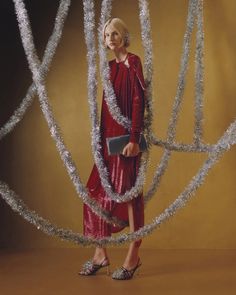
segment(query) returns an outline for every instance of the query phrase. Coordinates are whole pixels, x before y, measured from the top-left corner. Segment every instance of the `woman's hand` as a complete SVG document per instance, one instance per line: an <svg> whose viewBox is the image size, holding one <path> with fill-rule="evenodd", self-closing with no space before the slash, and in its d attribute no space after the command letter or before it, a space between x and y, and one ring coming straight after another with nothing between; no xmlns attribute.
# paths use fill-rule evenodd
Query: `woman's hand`
<svg viewBox="0 0 236 295"><path fill-rule="evenodd" d="M123 155L127 157L132 157L137 156L140 151L139 146L139 144L137 143L129 142L124 148L122 152L122 156Z"/></svg>

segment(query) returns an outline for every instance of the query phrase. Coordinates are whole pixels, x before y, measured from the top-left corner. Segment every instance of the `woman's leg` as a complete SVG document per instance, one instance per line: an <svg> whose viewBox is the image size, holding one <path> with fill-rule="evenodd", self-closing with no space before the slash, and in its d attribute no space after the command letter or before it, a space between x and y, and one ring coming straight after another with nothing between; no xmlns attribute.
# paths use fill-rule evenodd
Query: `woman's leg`
<svg viewBox="0 0 236 295"><path fill-rule="evenodd" d="M96 264L100 264L104 259L106 257L108 258L107 252L106 248L100 247L96 247L95 250L93 258L93 262Z"/></svg>
<svg viewBox="0 0 236 295"><path fill-rule="evenodd" d="M124 262L123 267L124 267L128 270L132 269L137 265L139 257L138 253L142 240L136 240L138 241L133 241L129 246L128 252ZM130 232L134 232L135 230L134 215L132 203L133 202L129 202L128 205L128 210L129 222Z"/></svg>

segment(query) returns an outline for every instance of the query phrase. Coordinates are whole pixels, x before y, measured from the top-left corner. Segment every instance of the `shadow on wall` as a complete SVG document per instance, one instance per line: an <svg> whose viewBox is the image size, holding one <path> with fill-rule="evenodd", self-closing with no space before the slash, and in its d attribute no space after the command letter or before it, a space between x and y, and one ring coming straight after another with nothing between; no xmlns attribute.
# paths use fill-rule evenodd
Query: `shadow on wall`
<svg viewBox="0 0 236 295"><path fill-rule="evenodd" d="M0 3L0 30L1 40L0 47L1 63L0 80L5 82L1 84L0 113L0 127L6 123L13 112L19 105L26 93L28 88L32 84L31 72L30 72L22 45L15 14L13 1L3 0ZM35 42L38 53L41 59L47 41L53 28L55 16L58 8L59 1L46 1L48 0L32 1L28 0L23 2L25 2L30 18ZM13 164L17 151L14 145L14 129L13 132L7 135L0 143L0 179L7 182L14 190L14 179L12 175L13 169L15 169ZM14 239L11 231L7 223L10 221L12 228L17 229L18 217L14 216L15 214L4 201L0 197L0 247L4 247L7 243L6 239ZM22 123L19 123L16 128L20 127Z"/></svg>

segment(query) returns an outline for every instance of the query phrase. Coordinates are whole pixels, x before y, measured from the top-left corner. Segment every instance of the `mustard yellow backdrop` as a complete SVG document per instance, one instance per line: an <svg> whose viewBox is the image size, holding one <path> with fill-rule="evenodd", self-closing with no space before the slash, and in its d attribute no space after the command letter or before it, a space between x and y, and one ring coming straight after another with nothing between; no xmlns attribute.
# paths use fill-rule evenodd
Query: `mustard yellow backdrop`
<svg viewBox="0 0 236 295"><path fill-rule="evenodd" d="M29 207L59 226L82 232L82 204L63 166L41 111L37 97L21 123L0 143L1 149L0 159L1 176L22 198ZM143 240L143 248L217 248L236 249L235 222L236 201L235 197L236 185L236 151L234 146L213 168L193 199L169 221L151 235ZM93 164L90 143L90 126L87 99L87 75L86 52L83 30L83 12L82 1L73 0L62 38L50 70L47 80L49 98L66 143L76 163L82 180L86 182ZM236 0L205 0L204 5L205 47L204 139L205 143L215 143L236 116L236 59L235 55L236 49ZM176 88L185 29L188 0L154 0L150 2L150 11L154 52L154 89L155 109L154 130L159 138L165 138ZM21 44L11 1L2 1L1 17L4 21L5 26L1 48L1 57L3 61L1 72L1 126L5 123L24 95L31 82L31 77ZM145 211L145 218L147 224L177 197L199 169L206 157L202 154L173 152L168 169L161 181L160 187ZM12 211L0 197L0 246L8 247L78 247L45 235ZM55 14L59 1L25 1L30 14L36 45L41 58L47 40L51 33ZM190 64L185 94L177 130L177 141L191 143L193 137L194 115L194 53L195 35L193 34ZM138 0L120 0L114 1L112 15L124 19L130 29L131 37L131 44L129 51L136 53L143 59L138 12ZM160 147L153 147L145 190L149 185L163 152ZM96 17L98 22L101 1L96 1ZM101 84L99 84L99 108L101 105Z"/></svg>

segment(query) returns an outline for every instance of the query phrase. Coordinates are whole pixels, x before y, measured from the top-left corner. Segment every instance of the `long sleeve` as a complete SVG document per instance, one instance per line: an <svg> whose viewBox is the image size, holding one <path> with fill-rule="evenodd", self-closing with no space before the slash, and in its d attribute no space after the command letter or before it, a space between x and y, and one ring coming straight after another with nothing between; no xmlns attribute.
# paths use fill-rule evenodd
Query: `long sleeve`
<svg viewBox="0 0 236 295"><path fill-rule="evenodd" d="M145 104L144 97L144 82L141 64L140 60L138 60L138 63L135 69L135 72L133 84L133 88L132 107L132 123L131 127L130 140L128 141L135 143L139 143L140 135L141 132L143 127L144 115Z"/></svg>

